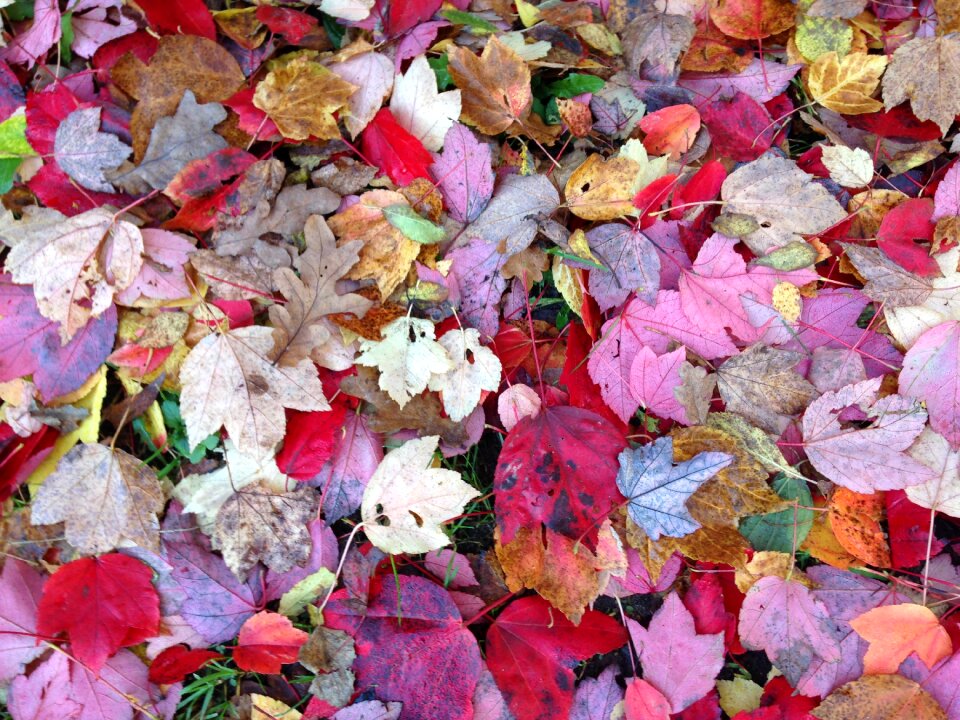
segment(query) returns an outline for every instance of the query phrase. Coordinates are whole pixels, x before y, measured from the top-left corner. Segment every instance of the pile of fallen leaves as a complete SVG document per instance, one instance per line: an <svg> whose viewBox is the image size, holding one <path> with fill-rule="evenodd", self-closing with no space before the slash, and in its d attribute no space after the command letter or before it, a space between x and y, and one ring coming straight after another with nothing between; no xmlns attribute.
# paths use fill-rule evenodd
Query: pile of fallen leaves
<svg viewBox="0 0 960 720"><path fill-rule="evenodd" d="M960 242L960 11L952 0L245 0L0 0L0 244L0 695L12 720L158 720L162 718L514 720L846 720L960 720Z"/></svg>

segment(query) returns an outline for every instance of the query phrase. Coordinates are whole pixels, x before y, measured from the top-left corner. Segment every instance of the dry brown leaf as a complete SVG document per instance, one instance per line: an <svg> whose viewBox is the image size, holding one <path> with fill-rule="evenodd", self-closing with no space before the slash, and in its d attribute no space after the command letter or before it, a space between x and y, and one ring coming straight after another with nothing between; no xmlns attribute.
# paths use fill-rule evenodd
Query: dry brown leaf
<svg viewBox="0 0 960 720"><path fill-rule="evenodd" d="M914 275L893 261L878 249L850 244L844 245L845 255L853 264L859 274L865 279L864 292L873 300L883 303L887 309L909 306L923 305L930 296L934 288L930 280Z"/></svg>
<svg viewBox="0 0 960 720"><path fill-rule="evenodd" d="M508 545L501 544L499 527L496 532L495 545L496 555L505 574L508 588L513 592L518 592L526 588L534 590L554 607L562 612L575 624L579 622L586 607L597 598L601 590L601 576L597 569L598 561L594 554L574 540L544 528L533 529L522 526Z"/></svg>
<svg viewBox="0 0 960 720"><path fill-rule="evenodd" d="M180 378L183 388L180 399L182 416L186 425L190 446L194 447L206 437L224 427L240 451L256 459L262 459L271 455L284 436L286 427L285 408L307 411L321 411L329 409L315 366L309 359L290 367L280 367L273 363L274 336L271 327L252 326L207 336L194 347L183 363Z"/></svg>
<svg viewBox="0 0 960 720"><path fill-rule="evenodd" d="M258 85L254 94L253 102L256 107L264 111L275 124L284 137L294 140L305 140L311 136L321 139L340 138L340 132L333 114L345 105L358 87L347 82L325 67L301 54L270 73Z"/></svg>
<svg viewBox="0 0 960 720"><path fill-rule="evenodd" d="M921 120L932 120L939 126L943 134L947 133L955 118L960 112L960 38L954 35L925 38L915 38L898 47L883 78L883 99L887 110L909 99L914 115Z"/></svg>
<svg viewBox="0 0 960 720"><path fill-rule="evenodd" d="M304 229L306 249L294 262L299 275L289 268L276 269L273 282L288 302L272 306L269 311L277 344L274 357L281 366L297 365L301 360L309 358L320 361L319 352L331 336L326 316L335 313L351 313L362 317L372 303L362 296L351 293L340 295L335 290L336 282L345 275L358 260L361 243L357 241L345 243L339 247L322 217L314 215L307 219Z"/></svg>
<svg viewBox="0 0 960 720"><path fill-rule="evenodd" d="M469 47L452 46L448 52L448 69L461 94L462 107L461 119L468 124L475 126L484 134L491 135L507 132L512 135L525 134L541 142L552 140L558 128L550 128L542 124L537 115L531 115L533 97L530 85L531 75L525 61L515 52L495 37L490 37L479 58Z"/></svg>
<svg viewBox="0 0 960 720"><path fill-rule="evenodd" d="M793 368L804 359L804 354L776 349L762 344L757 344L732 357L717 369L718 387L728 412L740 414L757 426L777 435L782 433L791 416L804 410L810 402L817 397L817 390L799 374Z"/></svg>
<svg viewBox="0 0 960 720"><path fill-rule="evenodd" d="M157 516L164 508L164 497L154 471L129 454L100 444L83 443L75 446L61 459L53 473L45 480L32 502L31 521L34 525L46 525L64 521L66 526L65 538L82 554L93 555L107 552L121 545L131 543L155 552L159 552L159 525Z"/></svg>
<svg viewBox="0 0 960 720"><path fill-rule="evenodd" d="M633 187L641 168L637 162L628 157L616 156L605 160L601 155L594 154L589 156L569 177L564 190L567 206L573 214L583 219L596 221L610 220L624 216L635 210L632 202L634 194Z"/></svg>
<svg viewBox="0 0 960 720"><path fill-rule="evenodd" d="M383 208L393 205L410 205L401 193L385 190L372 190L361 195L358 202L327 220L330 228L337 236L339 246L358 240L363 242L358 262L345 277L357 280L372 279L376 281L382 297L387 298L405 278L420 249L420 245L407 237L384 218Z"/></svg>
<svg viewBox="0 0 960 720"><path fill-rule="evenodd" d="M674 71L680 54L688 48L695 34L696 28L692 20L684 15L671 14L655 11L649 11L641 14L630 22L623 34L623 43L627 67L634 73L639 73L645 66L653 69L656 74L662 76L671 75Z"/></svg>
<svg viewBox="0 0 960 720"><path fill-rule="evenodd" d="M4 265L16 283L33 285L39 311L43 316L60 323L60 335L64 343L74 336L93 317L98 316L112 306L115 294L132 284L137 277L143 264L143 240L140 230L130 222L116 219L115 214L108 209L98 208L68 218L54 209L30 207L18 222L8 210L0 220L0 239L11 248Z"/></svg>
<svg viewBox="0 0 960 720"><path fill-rule="evenodd" d="M305 564L311 555L312 543L308 525L316 516L319 497L312 487L301 486L291 492L277 493L267 485L256 483L236 493L223 504L217 514L213 538L221 551L226 565L243 582L257 562L262 562L273 571L282 573Z"/></svg>
<svg viewBox="0 0 960 720"><path fill-rule="evenodd" d="M274 288L271 278L272 269L254 255L228 256L219 255L213 250L203 249L191 254L190 264L218 296L226 300L240 300L271 297Z"/></svg>
<svg viewBox="0 0 960 720"><path fill-rule="evenodd" d="M872 98L889 59L883 55L869 55L862 53L850 53L840 60L835 52L828 52L819 57L810 65L807 84L812 100L835 112L851 115L875 112L883 109L883 104Z"/></svg>
<svg viewBox="0 0 960 720"><path fill-rule="evenodd" d="M237 62L225 48L210 40L194 35L166 35L160 38L157 50L147 66L132 53L125 54L111 69L111 80L129 95L139 100L132 114L130 123L135 159L139 160L147 148L152 130L158 118L174 114L186 89L192 90L198 103L220 102L232 96L244 82L245 78Z"/></svg>
<svg viewBox="0 0 960 720"><path fill-rule="evenodd" d="M842 686L825 698L818 707L811 711L814 716L826 720L854 720L862 718L873 720L947 720L947 714L934 698L917 683L899 675L867 675Z"/></svg>
<svg viewBox="0 0 960 720"><path fill-rule="evenodd" d="M855 237L867 239L876 237L878 231L884 216L892 209L908 198L905 194L897 190L877 189L869 189L852 196L847 205L847 211L854 216L849 237Z"/></svg>

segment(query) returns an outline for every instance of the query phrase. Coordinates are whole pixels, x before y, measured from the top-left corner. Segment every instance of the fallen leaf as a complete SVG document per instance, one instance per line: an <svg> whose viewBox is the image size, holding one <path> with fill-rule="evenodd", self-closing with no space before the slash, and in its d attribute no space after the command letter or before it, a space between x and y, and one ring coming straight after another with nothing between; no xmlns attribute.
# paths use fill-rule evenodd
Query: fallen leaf
<svg viewBox="0 0 960 720"><path fill-rule="evenodd" d="M406 187L418 178L428 178L432 156L417 137L405 130L396 120L388 108L382 108L364 130L361 147L365 157L372 163L377 166L396 184L401 187Z"/></svg>
<svg viewBox="0 0 960 720"><path fill-rule="evenodd" d="M650 67L657 75L667 76L673 73L680 56L688 47L695 34L696 28L692 20L684 15L667 13L654 10L649 10L636 16L623 31L623 39L627 67L635 73L646 67Z"/></svg>
<svg viewBox="0 0 960 720"><path fill-rule="evenodd" d="M439 338L438 344L445 349L452 362L452 367L444 372L432 375L428 387L433 391L441 392L445 412L455 423L464 420L479 404L482 392L494 392L499 388L502 371L500 360L490 349L481 345L479 332L471 328L449 331Z"/></svg>
<svg viewBox="0 0 960 720"><path fill-rule="evenodd" d="M851 244L844 246L846 257L850 259L856 269L866 280L864 291L870 298L884 303L886 307L897 308L901 306L922 305L931 295L933 288L931 281L916 276L892 261L878 249Z"/></svg>
<svg viewBox="0 0 960 720"><path fill-rule="evenodd" d="M960 451L954 450L946 439L929 428L925 428L908 452L914 459L930 468L933 472L932 477L923 483L907 488L906 493L910 500L920 506L948 514L953 517L960 517Z"/></svg>
<svg viewBox="0 0 960 720"><path fill-rule="evenodd" d="M472 238L476 238L495 248L502 245L502 253L512 255L521 252L529 246L535 237L540 223L552 214L560 202L558 192L549 179L542 175L532 175L528 176L510 175L499 184L492 199L483 211L465 232Z"/></svg>
<svg viewBox="0 0 960 720"><path fill-rule="evenodd" d="M921 400L926 407L932 429L947 439L953 448L960 447L960 364L960 322L950 321L939 325L923 333L906 353L899 379L899 389L902 395Z"/></svg>
<svg viewBox="0 0 960 720"><path fill-rule="evenodd" d="M818 103L835 112L851 115L870 113L881 110L884 105L872 97L879 85L882 76L889 60L886 55L870 55L863 53L849 53L841 59L836 52L831 51L819 56L810 66L807 84L812 98Z"/></svg>
<svg viewBox="0 0 960 720"><path fill-rule="evenodd" d="M279 614L268 611L261 611L247 620L240 629L233 655L234 661L240 669L260 673L281 673L282 665L296 662L300 648L308 639L308 634L294 627L289 619Z"/></svg>
<svg viewBox="0 0 960 720"><path fill-rule="evenodd" d="M825 167L829 170L831 178L841 185L851 188L858 188L868 186L874 178L874 164L871 155L861 148L851 149L845 146L824 146L822 153L822 161Z"/></svg>
<svg viewBox="0 0 960 720"><path fill-rule="evenodd" d="M947 715L936 701L915 682L898 675L881 675L868 676L849 682L824 699L820 706L812 711L815 716L824 720L842 720L867 714L880 720L912 720L918 718L929 720L947 720Z"/></svg>
<svg viewBox="0 0 960 720"><path fill-rule="evenodd" d="M340 138L340 133L333 113L345 105L357 88L307 56L300 56L292 59L271 72L257 85L252 103L265 113L276 125L284 137L293 140L305 140L311 136L321 139Z"/></svg>
<svg viewBox="0 0 960 720"><path fill-rule="evenodd" d="M115 192L116 188L104 177L104 172L118 167L131 153L132 149L126 145L115 135L101 131L101 108L85 108L73 111L57 128L54 151L57 163L66 174L84 188L100 192Z"/></svg>
<svg viewBox="0 0 960 720"><path fill-rule="evenodd" d="M443 147L446 134L461 114L461 90L438 92L436 75L424 56L420 55L413 60L405 73L397 77L389 108L398 124L423 143L427 151L438 152Z"/></svg>
<svg viewBox="0 0 960 720"><path fill-rule="evenodd" d="M481 494L462 480L458 472L429 467L440 439L435 435L409 441L386 455L369 481L364 492L361 513L367 537L375 546L388 553L419 553L438 549L449 544L449 539L440 525L461 513L468 502Z"/></svg>
<svg viewBox="0 0 960 720"><path fill-rule="evenodd" d="M5 600L3 608L0 612L0 680L7 683L22 674L25 666L46 652L46 647L36 642L37 609L45 579L39 572L23 561L10 557L5 562L0 572L0 584Z"/></svg>
<svg viewBox="0 0 960 720"><path fill-rule="evenodd" d="M600 154L592 154L568 178L564 191L567 205L574 214L586 220L610 220L632 214L634 210L633 201L635 181L640 171L640 165L631 158L619 156L605 159Z"/></svg>
<svg viewBox="0 0 960 720"><path fill-rule="evenodd" d="M690 515L685 506L688 497L721 469L729 465L734 457L723 453L706 452L674 465L672 437L658 439L649 445L621 452L619 456L620 467L617 477L617 486L628 501L628 512L635 523L643 528L652 540L657 541L662 534L673 537L682 537L697 529L699 525Z"/></svg>
<svg viewBox="0 0 960 720"><path fill-rule="evenodd" d="M608 310L621 304L634 292L641 299L649 303L654 302L661 283L661 261L655 250L656 245L647 234L621 223L610 223L593 228L585 235L593 260L603 268L591 268L588 287L591 295L596 299L602 310Z"/></svg>
<svg viewBox="0 0 960 720"><path fill-rule="evenodd" d="M960 81L956 68L960 60L960 42L953 34L935 37L916 37L898 47L883 78L883 99L887 110L909 99L914 114L919 120L933 120L945 135L960 110L960 102L956 98L954 88Z"/></svg>
<svg viewBox="0 0 960 720"><path fill-rule="evenodd" d="M198 343L183 362L180 377L183 388L180 399L182 416L186 424L190 446L194 447L209 435L224 426L239 450L259 459L269 457L283 438L285 426L284 408L308 411L329 410L315 366L308 359L290 367L279 367L270 360L274 345L273 331L269 327L252 326L209 335Z"/></svg>
<svg viewBox="0 0 960 720"><path fill-rule="evenodd" d="M392 91L396 92L395 85L393 64L389 58L377 52L370 51L354 54L341 61L334 62L328 66L330 70L342 79L356 88L346 101L347 110L341 113L348 131L353 138L357 137L378 111L383 101Z"/></svg>
<svg viewBox="0 0 960 720"><path fill-rule="evenodd" d="M494 188L494 174L491 167L492 154L489 145L478 140L471 130L458 123L452 123L443 139L443 153L435 156L429 171L437 184L451 217L462 223L471 222L478 217L492 196Z"/></svg>
<svg viewBox="0 0 960 720"><path fill-rule="evenodd" d="M929 668L953 652L951 637L941 625L938 617L928 608L921 605L905 603L875 608L851 620L850 625L869 645L864 660L864 672L868 675L894 674L901 664L914 651Z"/></svg>
<svg viewBox="0 0 960 720"><path fill-rule="evenodd" d="M880 567L889 567L891 563L890 551L885 534L880 524L884 514L884 504L881 494L864 495L841 487L836 489L830 499L829 520L835 536L844 549L859 560Z"/></svg>
<svg viewBox="0 0 960 720"><path fill-rule="evenodd" d="M721 32L732 37L745 40L758 40L784 31L794 26L796 15L795 8L785 0L763 0L751 3L740 0L713 0L710 4L710 18Z"/></svg>

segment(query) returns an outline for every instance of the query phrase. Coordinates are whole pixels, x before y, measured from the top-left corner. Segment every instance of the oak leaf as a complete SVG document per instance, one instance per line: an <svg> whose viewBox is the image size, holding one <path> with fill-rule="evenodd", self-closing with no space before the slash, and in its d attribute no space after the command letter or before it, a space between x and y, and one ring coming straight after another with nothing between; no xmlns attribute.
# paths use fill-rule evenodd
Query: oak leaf
<svg viewBox="0 0 960 720"><path fill-rule="evenodd" d="M423 553L446 546L450 541L440 525L462 513L465 505L481 494L461 479L460 473L430 466L439 441L438 436L429 436L407 442L386 455L367 485L361 506L361 514L367 537L375 546L388 553Z"/></svg>
<svg viewBox="0 0 960 720"><path fill-rule="evenodd" d="M868 675L896 673L901 663L914 651L929 669L953 652L951 638L934 613L925 606L909 603L873 608L850 621L851 627L870 644L864 659L864 672Z"/></svg>
<svg viewBox="0 0 960 720"><path fill-rule="evenodd" d="M275 124L284 137L293 140L305 140L312 136L322 140L340 138L340 133L333 113L345 105L357 88L325 67L301 54L267 75L257 86L253 99L254 105L265 113Z"/></svg>
<svg viewBox="0 0 960 720"><path fill-rule="evenodd" d="M432 375L443 374L453 369L454 364L445 348L435 340L435 327L429 320L407 317L401 317L381 329L382 340L376 342L361 340L361 353L355 362L359 365L377 367L380 371L379 386L402 408L414 396L418 395L426 389Z"/></svg>
<svg viewBox="0 0 960 720"><path fill-rule="evenodd" d="M831 51L819 56L810 66L807 78L807 84L812 100L832 111L849 115L855 115L876 112L882 109L883 105L872 97L888 64L888 57L884 55L870 55L863 53L849 53L841 60L836 52Z"/></svg>
<svg viewBox="0 0 960 720"><path fill-rule="evenodd" d="M272 454L277 444L284 438L286 422L284 408L308 411L321 411L329 409L315 366L306 358L293 367L279 367L272 362L274 343L273 331L269 327L252 326L207 336L196 345L184 361L179 375L183 388L180 399L182 416L186 425L190 448L195 447L206 437L224 427L240 451L260 460Z"/></svg>
<svg viewBox="0 0 960 720"><path fill-rule="evenodd" d="M960 41L955 34L934 37L916 37L898 47L883 78L883 97L886 110L890 109L909 99L914 115L921 120L933 120L945 135L960 111Z"/></svg>
<svg viewBox="0 0 960 720"><path fill-rule="evenodd" d="M826 697L811 714L822 720L847 720L854 717L868 717L880 720L947 720L948 716L934 698L917 683L899 675L882 674L866 676L847 683Z"/></svg>
<svg viewBox="0 0 960 720"><path fill-rule="evenodd" d="M106 552L126 542L157 551L159 547L159 524L156 516L163 510L164 497L154 471L129 454L100 444L83 443L75 446L62 458L54 472L44 481L31 505L31 522L36 525L66 522L66 539L81 552L91 554Z"/></svg>
<svg viewBox="0 0 960 720"><path fill-rule="evenodd" d="M275 572L282 573L305 564L310 557L312 542L307 525L316 516L318 496L312 487L301 486L290 492L279 493L265 483L254 483L233 494L219 509L212 536L221 550L225 563L242 583L259 560Z"/></svg>
<svg viewBox="0 0 960 720"><path fill-rule="evenodd" d="M335 313L350 313L361 317L372 305L371 301L354 293L337 294L335 285L357 263L361 246L359 241L345 242L338 247L331 232L321 217L315 215L308 218L304 227L305 250L294 262L297 273L289 268L279 268L274 271L274 283L287 302L272 306L268 311L274 327L275 351L279 364L285 366L295 365L308 357L323 365L322 348L330 337L330 328L326 316Z"/></svg>
<svg viewBox="0 0 960 720"><path fill-rule="evenodd" d="M444 411L455 423L463 420L478 406L483 391L496 391L500 384L502 368L499 358L488 348L481 345L479 331L471 328L445 332L438 342L447 352L452 362L452 367L444 373L435 374L430 378L429 385L430 390L442 392Z"/></svg>
<svg viewBox="0 0 960 720"><path fill-rule="evenodd" d="M35 208L25 213L22 220L14 221L9 210L0 221L0 238L11 247L6 260L6 268L16 283L33 285L39 311L43 316L60 323L61 340L66 343L93 317L101 316L112 305L114 296L134 282L142 266L143 239L140 230L130 222L116 219L114 213L100 207L68 218L53 209Z"/></svg>

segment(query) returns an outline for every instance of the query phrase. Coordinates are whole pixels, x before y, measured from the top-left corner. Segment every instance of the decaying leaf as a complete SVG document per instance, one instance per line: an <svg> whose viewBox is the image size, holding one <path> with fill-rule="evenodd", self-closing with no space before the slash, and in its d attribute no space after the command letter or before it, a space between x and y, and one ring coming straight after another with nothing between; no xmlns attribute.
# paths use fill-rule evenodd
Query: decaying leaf
<svg viewBox="0 0 960 720"><path fill-rule="evenodd" d="M453 365L444 373L434 374L429 381L429 389L442 393L444 409L453 421L458 422L464 420L480 402L482 391L492 392L497 390L500 384L502 369L500 361L490 349L481 345L478 331L471 328L449 331L442 336L438 342L446 351Z"/></svg>
<svg viewBox="0 0 960 720"><path fill-rule="evenodd" d="M898 47L883 78L883 96L885 107L889 109L909 99L914 113L920 120L933 120L945 134L960 111L960 95L957 91L960 81L957 68L960 63L960 42L954 34L935 37L915 38Z"/></svg>
<svg viewBox="0 0 960 720"><path fill-rule="evenodd" d="M56 130L55 155L57 163L72 179L87 189L102 192L114 192L115 188L105 177L104 172L117 168L133 151L115 135L101 131L101 108L85 108L73 111Z"/></svg>

